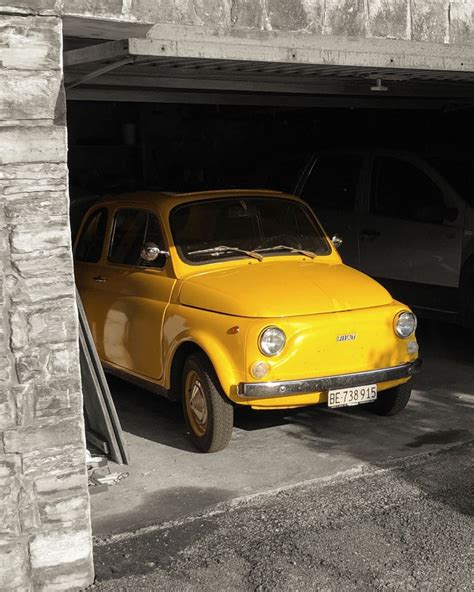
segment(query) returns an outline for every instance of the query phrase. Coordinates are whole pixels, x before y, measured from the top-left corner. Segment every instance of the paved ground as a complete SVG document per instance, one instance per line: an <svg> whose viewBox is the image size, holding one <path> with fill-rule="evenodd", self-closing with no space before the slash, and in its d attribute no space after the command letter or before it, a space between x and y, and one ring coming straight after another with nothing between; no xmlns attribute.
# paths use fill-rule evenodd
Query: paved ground
<svg viewBox="0 0 474 592"><path fill-rule="evenodd" d="M416 457L395 461L379 468L369 467L351 471L327 481L318 480L278 492L258 495L247 501L225 503L214 511L167 526L149 529L135 535L117 536L96 546L97 591L174 591L327 591L354 590L407 591L412 590L455 591L472 590L474 585L473 522L474 511L472 445L463 443L441 452L423 453Z"/></svg>
<svg viewBox="0 0 474 592"><path fill-rule="evenodd" d="M395 418L381 418L373 415L363 408L329 411L323 408L313 408L291 413L248 412L239 414L231 443L227 450L211 455L198 454L187 439L180 409L148 393L117 380L112 380L112 388L132 456L129 478L105 492L92 495L93 527L96 535L106 535L182 518L211 509L218 503L297 484L309 480L333 477L339 473L361 467L373 470L391 460L436 450L457 443L467 442L473 438L474 350L471 337L459 329L446 325L427 323L420 328L419 336L425 367L415 384L416 391L407 409Z"/></svg>

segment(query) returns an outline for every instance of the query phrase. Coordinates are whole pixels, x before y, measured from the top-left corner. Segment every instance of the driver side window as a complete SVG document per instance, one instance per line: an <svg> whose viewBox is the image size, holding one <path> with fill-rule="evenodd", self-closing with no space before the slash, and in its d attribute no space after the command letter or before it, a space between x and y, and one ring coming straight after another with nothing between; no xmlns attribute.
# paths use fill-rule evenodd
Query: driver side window
<svg viewBox="0 0 474 592"><path fill-rule="evenodd" d="M152 213L144 210L132 209L120 209L115 215L113 232L109 255L109 261L116 264L145 267L163 267L165 260L160 257L154 261L150 262L143 260L140 255L143 245L148 242L153 242L161 249L163 249L163 236L158 218Z"/></svg>

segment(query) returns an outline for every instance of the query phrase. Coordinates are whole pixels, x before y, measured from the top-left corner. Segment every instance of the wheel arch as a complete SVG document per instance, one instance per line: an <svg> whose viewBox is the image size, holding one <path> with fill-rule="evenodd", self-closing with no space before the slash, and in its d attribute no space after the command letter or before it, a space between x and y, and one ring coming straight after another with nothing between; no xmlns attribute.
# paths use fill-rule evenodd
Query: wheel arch
<svg viewBox="0 0 474 592"><path fill-rule="evenodd" d="M181 343L174 352L169 370L169 395L172 400L179 401L181 397L181 390L182 372L185 360L191 355L197 353L204 355L212 366L212 362L204 349L195 342L190 340L188 340Z"/></svg>

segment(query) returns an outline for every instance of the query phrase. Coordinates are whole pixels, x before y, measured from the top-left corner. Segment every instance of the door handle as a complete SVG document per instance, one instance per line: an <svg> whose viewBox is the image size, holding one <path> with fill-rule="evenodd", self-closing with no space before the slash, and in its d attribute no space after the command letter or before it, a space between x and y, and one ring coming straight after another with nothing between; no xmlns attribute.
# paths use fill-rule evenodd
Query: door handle
<svg viewBox="0 0 474 592"><path fill-rule="evenodd" d="M365 229L361 231L360 236L363 239L367 239L374 240L382 234L380 232L373 229Z"/></svg>
<svg viewBox="0 0 474 592"><path fill-rule="evenodd" d="M100 283L105 283L107 282L107 278L103 276L95 276L92 278L95 282Z"/></svg>

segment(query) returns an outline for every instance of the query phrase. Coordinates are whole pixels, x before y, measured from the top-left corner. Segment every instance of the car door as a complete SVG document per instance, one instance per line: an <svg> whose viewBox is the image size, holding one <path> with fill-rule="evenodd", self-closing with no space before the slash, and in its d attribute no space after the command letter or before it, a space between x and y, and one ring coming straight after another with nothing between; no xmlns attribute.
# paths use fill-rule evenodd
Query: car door
<svg viewBox="0 0 474 592"><path fill-rule="evenodd" d="M106 312L104 305L105 272L104 261L104 245L108 223L108 210L104 207L100 207L89 214L82 226L74 251L75 278L77 287L83 303L90 328L99 355L102 359L104 355L103 344L103 320Z"/></svg>
<svg viewBox="0 0 474 592"><path fill-rule="evenodd" d="M359 211L360 181L363 175L364 167L364 158L362 154L356 153L325 153L315 156L314 163L308 175L299 185L297 192L313 209L330 237L337 233L342 237L343 243L340 252L344 262L348 265L358 268L360 264L358 240L359 236Z"/></svg>
<svg viewBox="0 0 474 592"><path fill-rule="evenodd" d="M107 301L107 313L104 320L104 360L116 366L146 378L157 380L161 377L163 370L162 339L162 328L166 309L169 303L175 280L171 262L165 255L152 262L145 261L140 254L144 243L152 242L164 249L164 239L159 220L155 213L147 210L131 207L120 207L114 211L110 245L107 257L105 297Z"/></svg>
<svg viewBox="0 0 474 592"><path fill-rule="evenodd" d="M361 270L374 277L390 281L389 285L396 296L410 299L412 303L429 307L437 300L435 296L429 304L432 294L430 287L456 288L459 284L463 233L464 208L454 196L444 189L433 171L421 161L390 155L374 155L367 207L367 211L362 213L360 223L360 246ZM420 288L426 285L425 296L414 296L415 291L405 292L404 286L418 287L417 294L421 294Z"/></svg>

